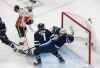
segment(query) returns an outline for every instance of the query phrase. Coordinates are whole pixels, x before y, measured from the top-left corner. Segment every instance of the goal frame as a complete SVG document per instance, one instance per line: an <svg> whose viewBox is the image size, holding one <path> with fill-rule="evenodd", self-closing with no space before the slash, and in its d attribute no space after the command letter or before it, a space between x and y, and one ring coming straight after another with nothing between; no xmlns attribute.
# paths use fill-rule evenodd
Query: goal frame
<svg viewBox="0 0 100 68"><path fill-rule="evenodd" d="M92 47L91 42L92 44L91 38L92 40L92 35L90 34L92 34L91 30L90 30L83 25L79 23L81 22L79 22L74 18L65 12L62 12L61 15L61 28L65 27L63 26L64 24L64 16L68 17L70 19L77 25L83 29L88 32L88 64L91 64L91 60L92 62L91 57L91 53Z"/></svg>

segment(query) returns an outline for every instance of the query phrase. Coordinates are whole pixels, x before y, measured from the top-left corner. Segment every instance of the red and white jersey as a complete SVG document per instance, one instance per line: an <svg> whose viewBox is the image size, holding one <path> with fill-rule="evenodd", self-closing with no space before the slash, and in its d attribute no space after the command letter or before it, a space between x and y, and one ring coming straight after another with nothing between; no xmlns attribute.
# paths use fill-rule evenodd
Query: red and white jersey
<svg viewBox="0 0 100 68"><path fill-rule="evenodd" d="M21 26L25 26L27 21L32 20L33 16L32 12L29 12L27 8L22 8L18 11L19 17L17 18L16 25L17 27Z"/></svg>

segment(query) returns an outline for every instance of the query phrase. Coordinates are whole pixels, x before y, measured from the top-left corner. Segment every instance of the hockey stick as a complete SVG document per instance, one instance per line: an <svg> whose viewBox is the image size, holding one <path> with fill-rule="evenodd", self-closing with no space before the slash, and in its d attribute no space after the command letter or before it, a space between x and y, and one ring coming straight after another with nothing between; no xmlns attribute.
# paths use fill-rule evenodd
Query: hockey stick
<svg viewBox="0 0 100 68"><path fill-rule="evenodd" d="M30 48L29 48L25 50L22 51L27 51L32 49L36 47L32 47Z"/></svg>
<svg viewBox="0 0 100 68"><path fill-rule="evenodd" d="M14 42L11 42L14 44L18 46L20 46L20 45Z"/></svg>

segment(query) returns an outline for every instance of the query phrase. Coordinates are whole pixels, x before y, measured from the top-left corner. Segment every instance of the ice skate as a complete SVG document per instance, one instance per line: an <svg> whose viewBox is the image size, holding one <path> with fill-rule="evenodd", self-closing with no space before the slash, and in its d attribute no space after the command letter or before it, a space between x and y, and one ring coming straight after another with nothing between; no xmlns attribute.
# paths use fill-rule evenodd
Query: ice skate
<svg viewBox="0 0 100 68"><path fill-rule="evenodd" d="M32 63L35 65L40 65L42 63L41 60L37 60L39 61Z"/></svg>

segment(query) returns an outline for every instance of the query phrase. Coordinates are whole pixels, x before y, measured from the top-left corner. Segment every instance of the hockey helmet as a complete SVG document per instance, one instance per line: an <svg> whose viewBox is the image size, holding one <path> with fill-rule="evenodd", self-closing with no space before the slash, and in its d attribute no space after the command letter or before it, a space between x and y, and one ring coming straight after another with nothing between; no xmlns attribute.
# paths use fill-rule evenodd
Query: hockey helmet
<svg viewBox="0 0 100 68"><path fill-rule="evenodd" d="M19 5L15 5L14 7L14 11L17 12L18 12L19 8L20 9Z"/></svg>
<svg viewBox="0 0 100 68"><path fill-rule="evenodd" d="M38 28L39 30L44 29L45 25L43 23L39 23L38 26Z"/></svg>

